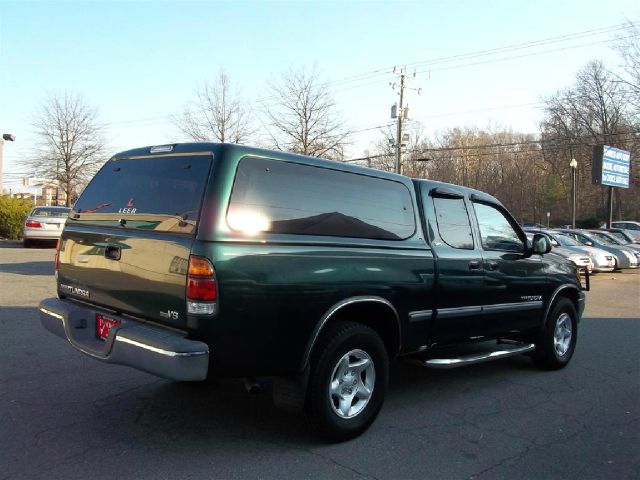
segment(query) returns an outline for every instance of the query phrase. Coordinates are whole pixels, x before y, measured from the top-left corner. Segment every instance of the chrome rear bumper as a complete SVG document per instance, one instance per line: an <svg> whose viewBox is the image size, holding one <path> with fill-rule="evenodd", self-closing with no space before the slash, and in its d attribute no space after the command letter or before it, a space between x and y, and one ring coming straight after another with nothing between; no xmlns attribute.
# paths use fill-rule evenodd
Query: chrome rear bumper
<svg viewBox="0 0 640 480"><path fill-rule="evenodd" d="M41 301L39 308L41 324L50 332L69 341L72 346L83 353L104 362L129 366L168 379L182 381L197 381L206 379L210 354L209 347L203 342L187 339L184 333L153 326L149 324L116 315L86 306L82 306L70 301L52 298ZM113 327L105 341L97 338L95 325L97 312L122 322L119 326Z"/></svg>

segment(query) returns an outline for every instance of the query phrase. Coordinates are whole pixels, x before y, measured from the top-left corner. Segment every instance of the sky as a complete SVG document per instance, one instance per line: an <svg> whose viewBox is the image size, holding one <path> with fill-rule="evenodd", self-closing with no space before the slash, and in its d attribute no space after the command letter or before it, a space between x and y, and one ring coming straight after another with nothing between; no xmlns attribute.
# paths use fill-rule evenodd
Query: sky
<svg viewBox="0 0 640 480"><path fill-rule="evenodd" d="M329 86L340 119L355 132L346 153L349 158L360 157L384 135L379 127L391 123L390 108L398 100L389 83L394 81L393 66L404 66L417 76L406 83L415 90L405 92L411 118L431 137L449 128L467 126L509 128L520 132L535 133L542 115L541 100L572 83L578 70L591 60L600 59L611 69L620 69L622 61L613 46L616 36L625 35L619 27L626 21L640 21L640 5L637 1L615 0L607 2L587 0L477 1L267 1L131 2L127 1L41 2L0 0L0 131L16 135L16 141L4 143L4 189L21 190L20 178L33 174L25 165L38 143L32 124L39 108L50 95L67 91L81 95L88 104L96 108L104 125L109 155L130 148L187 140L171 122L171 116L179 112L202 81L213 81L222 67L259 119L261 105L269 102L267 82L279 81L288 69L316 69Z"/></svg>

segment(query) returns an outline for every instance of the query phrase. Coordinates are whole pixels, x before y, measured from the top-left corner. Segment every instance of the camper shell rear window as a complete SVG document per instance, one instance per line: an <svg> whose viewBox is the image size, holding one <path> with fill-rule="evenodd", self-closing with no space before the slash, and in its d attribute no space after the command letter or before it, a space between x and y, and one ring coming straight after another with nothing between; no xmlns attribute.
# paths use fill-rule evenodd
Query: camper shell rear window
<svg viewBox="0 0 640 480"><path fill-rule="evenodd" d="M91 181L75 204L71 213L71 220L77 222L148 230L191 234L195 233L199 218L203 194L207 182L212 161L212 156L209 152L195 154L176 154L123 158L115 158L106 163Z"/></svg>

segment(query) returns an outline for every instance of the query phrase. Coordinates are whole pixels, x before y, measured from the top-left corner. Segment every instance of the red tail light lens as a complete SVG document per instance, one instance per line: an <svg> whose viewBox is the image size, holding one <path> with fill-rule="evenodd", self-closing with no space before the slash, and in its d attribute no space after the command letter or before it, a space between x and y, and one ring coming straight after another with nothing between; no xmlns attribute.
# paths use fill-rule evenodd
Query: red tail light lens
<svg viewBox="0 0 640 480"><path fill-rule="evenodd" d="M26 221L25 226L31 228L42 228L42 224L40 222L31 220L27 220L29 221Z"/></svg>
<svg viewBox="0 0 640 480"><path fill-rule="evenodd" d="M217 287L214 279L204 278L189 278L187 288L187 298L191 300L214 301L217 299Z"/></svg>
<svg viewBox="0 0 640 480"><path fill-rule="evenodd" d="M186 292L188 300L209 301L215 301L218 295L214 269L211 263L208 259L201 257L191 256L189 260L189 265L187 281L187 290Z"/></svg>

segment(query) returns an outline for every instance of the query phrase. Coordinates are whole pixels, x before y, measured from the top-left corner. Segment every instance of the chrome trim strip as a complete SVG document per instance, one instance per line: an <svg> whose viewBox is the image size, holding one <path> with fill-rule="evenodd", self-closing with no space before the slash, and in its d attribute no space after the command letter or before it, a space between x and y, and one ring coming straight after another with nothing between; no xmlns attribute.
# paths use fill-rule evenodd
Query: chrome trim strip
<svg viewBox="0 0 640 480"><path fill-rule="evenodd" d="M160 354L172 357L187 357L199 355L205 355L209 353L208 351L186 352L175 352L162 349L146 344L120 336L116 336L114 341L130 344L136 347L140 348Z"/></svg>
<svg viewBox="0 0 640 480"><path fill-rule="evenodd" d="M417 322L429 320L431 319L433 314L432 310L424 310L420 311L415 311L409 312L408 317L409 322L414 323L412 322Z"/></svg>
<svg viewBox="0 0 640 480"><path fill-rule="evenodd" d="M64 317L61 315L57 313L50 310L44 308L40 308L40 311L48 315L50 315L60 320L64 323Z"/></svg>
<svg viewBox="0 0 640 480"><path fill-rule="evenodd" d="M437 309L437 314L439 318L451 318L470 315L478 314L482 314L482 306L467 306L463 307L458 307Z"/></svg>
<svg viewBox="0 0 640 480"><path fill-rule="evenodd" d="M531 310L536 309L541 309L543 306L543 300L537 301L530 301L509 303L486 305L482 307L483 312L492 313L515 311Z"/></svg>
<svg viewBox="0 0 640 480"><path fill-rule="evenodd" d="M305 350L305 353L300 368L302 371L308 364L310 355L312 350L323 327L332 316L341 309L349 305L356 303L371 302L382 303L391 309L395 317L398 331L398 351L401 351L401 328L398 314L395 308L388 300L378 297L358 296L343 300L332 306L321 318L315 328L315 330Z"/></svg>
<svg viewBox="0 0 640 480"><path fill-rule="evenodd" d="M515 311L520 311L538 309L543 308L543 301L538 301L514 302L512 303L496 304L480 306L471 306L447 308L438 309L437 312L439 318L451 318L470 315L479 315L483 313L493 313Z"/></svg>

